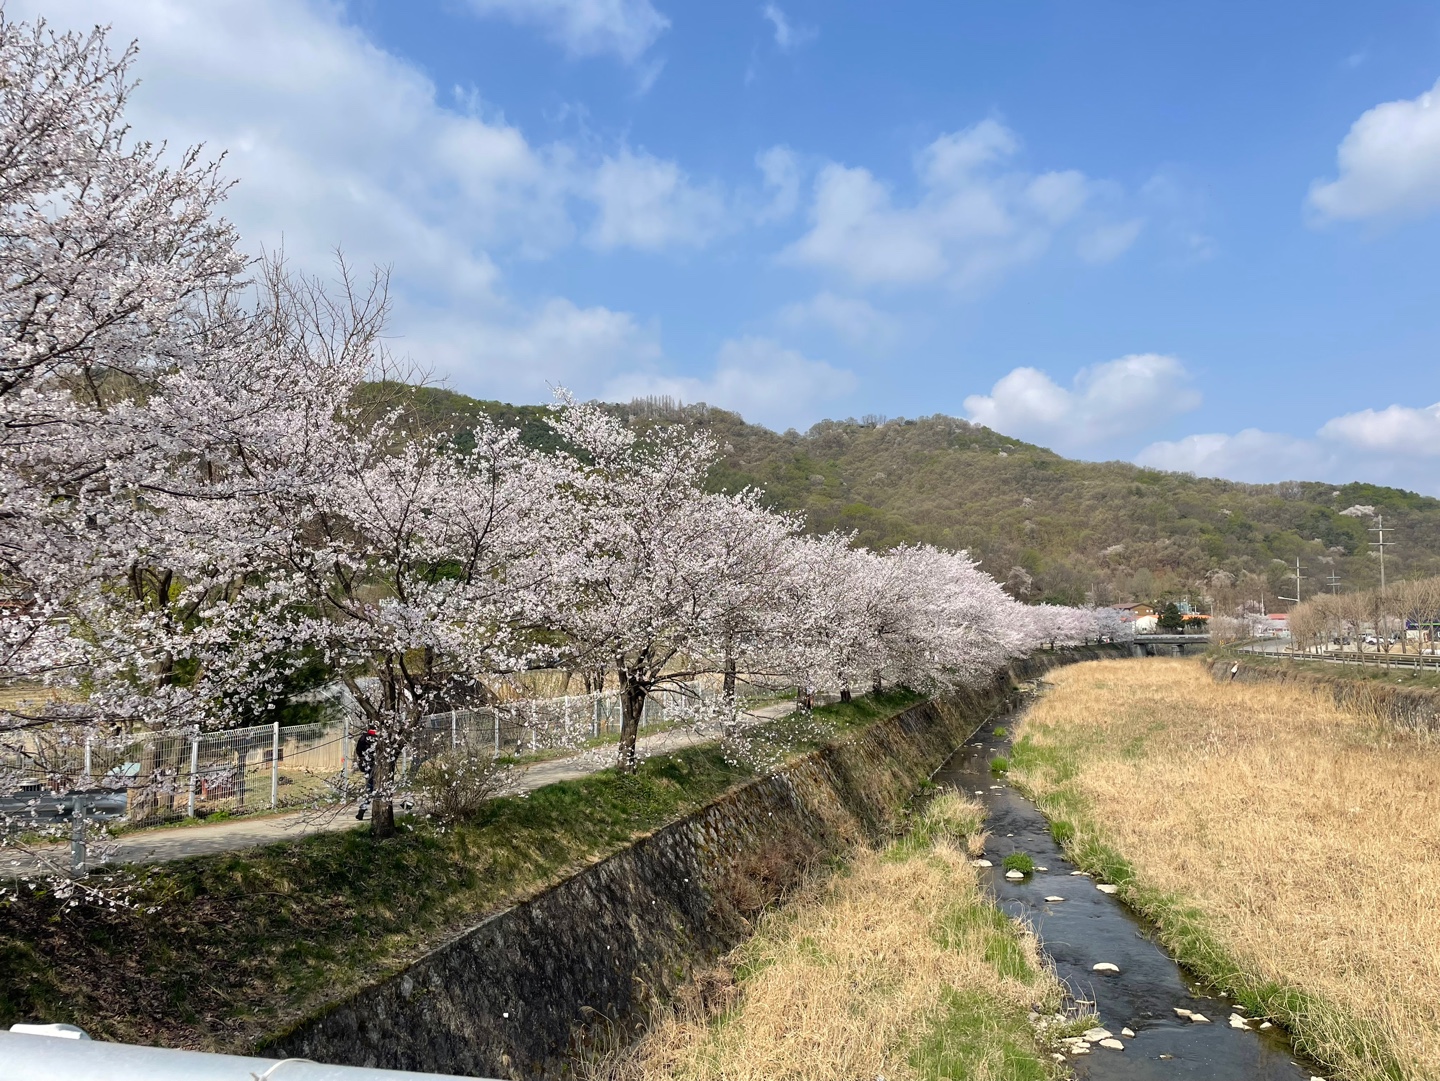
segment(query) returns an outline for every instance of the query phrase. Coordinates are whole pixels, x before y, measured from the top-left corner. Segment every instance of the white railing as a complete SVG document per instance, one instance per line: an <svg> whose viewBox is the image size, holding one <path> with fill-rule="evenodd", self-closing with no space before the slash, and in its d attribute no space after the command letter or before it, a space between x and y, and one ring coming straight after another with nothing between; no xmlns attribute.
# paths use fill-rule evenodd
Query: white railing
<svg viewBox="0 0 1440 1081"><path fill-rule="evenodd" d="M26 818L50 823L74 817L77 805L85 817L144 825L182 818L306 806L355 794L364 781L355 777L354 745L362 729L354 711L341 708L338 716L324 722L289 726L276 724L208 732L143 733L132 737L77 739L72 732L33 730L24 748L0 754L0 812L9 816L12 828L25 828ZM556 748L577 747L620 731L622 713L619 692L520 700L484 708L454 710L427 716L397 764L403 778L431 756L459 747L500 755L522 755ZM647 698L641 724L643 730L686 716L688 708L714 694L698 683L654 690Z"/></svg>
<svg viewBox="0 0 1440 1081"><path fill-rule="evenodd" d="M70 1030L61 1034L38 1034L0 1031L0 1081L257 1081L463 1081L456 1076L329 1065L298 1059L276 1060L93 1041L72 1026L33 1026Z"/></svg>

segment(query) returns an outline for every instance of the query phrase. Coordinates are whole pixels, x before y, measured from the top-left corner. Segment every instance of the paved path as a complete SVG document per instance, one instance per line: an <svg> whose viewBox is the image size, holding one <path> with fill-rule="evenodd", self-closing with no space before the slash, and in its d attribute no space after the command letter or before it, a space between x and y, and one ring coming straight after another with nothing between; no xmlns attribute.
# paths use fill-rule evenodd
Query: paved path
<svg viewBox="0 0 1440 1081"><path fill-rule="evenodd" d="M104 845L104 863L154 863L231 851L303 837L311 834L369 827L355 819L350 806L324 811L307 811L228 821L209 825L161 828L128 834ZM517 769L504 787L505 794L523 793L565 780L576 779L615 764L616 746L610 743L572 756L540 762ZM69 864L69 845L44 845L25 853L0 853L0 877L67 871ZM719 731L706 725L689 728L679 728L639 738L638 746L641 757L653 757L718 739ZM788 701L755 709L742 715L747 725L788 715L795 707Z"/></svg>

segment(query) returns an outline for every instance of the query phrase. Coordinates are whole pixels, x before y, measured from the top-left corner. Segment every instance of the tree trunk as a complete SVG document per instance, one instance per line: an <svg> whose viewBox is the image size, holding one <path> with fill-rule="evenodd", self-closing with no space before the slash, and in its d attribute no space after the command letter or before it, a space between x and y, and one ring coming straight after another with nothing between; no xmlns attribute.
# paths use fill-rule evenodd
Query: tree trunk
<svg viewBox="0 0 1440 1081"><path fill-rule="evenodd" d="M847 682L841 686L840 695L840 702L844 703L848 703L852 701L852 692Z"/></svg>
<svg viewBox="0 0 1440 1081"><path fill-rule="evenodd" d="M391 837L396 833L393 803L393 774L392 765L393 753L390 736L381 728L381 734L372 751L374 788L369 809L371 820L371 835L378 839Z"/></svg>
<svg viewBox="0 0 1440 1081"><path fill-rule="evenodd" d="M880 672L876 671L873 677L872 689L875 696L877 697L883 693L883 679Z"/></svg>
<svg viewBox="0 0 1440 1081"><path fill-rule="evenodd" d="M617 762L619 772L633 774L637 767L637 755L636 746L640 724L649 687L620 672L621 690L622 722Z"/></svg>
<svg viewBox="0 0 1440 1081"><path fill-rule="evenodd" d="M724 673L722 693L727 702L733 702L736 694L737 668L735 659L728 651L724 664Z"/></svg>

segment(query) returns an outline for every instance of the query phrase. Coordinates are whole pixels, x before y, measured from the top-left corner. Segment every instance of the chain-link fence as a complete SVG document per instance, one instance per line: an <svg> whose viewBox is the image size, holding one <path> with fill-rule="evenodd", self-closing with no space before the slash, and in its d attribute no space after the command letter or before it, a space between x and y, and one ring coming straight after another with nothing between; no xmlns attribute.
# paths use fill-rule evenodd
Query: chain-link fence
<svg viewBox="0 0 1440 1081"><path fill-rule="evenodd" d="M349 799L365 782L355 776L354 748L363 727L349 710L325 722L282 727L278 724L212 732L101 736L78 739L68 732L31 731L22 746L0 754L0 809L14 829L55 824L73 815L79 800L86 816L145 826L179 818L310 805L327 798ZM428 758L459 747L500 756L519 756L562 748L578 748L620 733L622 715L620 695L614 692L515 701L491 707L431 714L408 742L396 765L402 781ZM695 683L652 691L646 701L640 727L651 729L694 716L694 708L713 698L716 690Z"/></svg>

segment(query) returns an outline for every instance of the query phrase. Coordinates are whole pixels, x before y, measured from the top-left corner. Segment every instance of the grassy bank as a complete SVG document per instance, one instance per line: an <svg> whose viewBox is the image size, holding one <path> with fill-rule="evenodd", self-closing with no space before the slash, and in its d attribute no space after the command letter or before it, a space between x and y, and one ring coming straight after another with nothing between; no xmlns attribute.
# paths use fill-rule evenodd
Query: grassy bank
<svg viewBox="0 0 1440 1081"><path fill-rule="evenodd" d="M1236 660L1248 667L1303 673L1306 678L1322 681L1344 680L1373 682L1391 686L1435 690L1440 690L1440 658L1426 658L1427 667L1423 670L1397 664L1385 667L1383 654L1369 655L1365 664L1343 664L1312 658L1270 657L1256 654L1225 652L1225 660Z"/></svg>
<svg viewBox="0 0 1440 1081"><path fill-rule="evenodd" d="M981 851L983 810L978 803L949 792L930 803L912 834L882 850L864 849L839 873L762 919L759 928L691 1002L656 1025L642 1041L596 1071L608 1081L832 1081L837 1078L928 1079L963 1078L981 1081L1042 1081L1060 1074L1029 1019L1032 1007L1052 1014L1062 1005L1061 987L1039 964L1035 943L982 895L970 856Z"/></svg>
<svg viewBox="0 0 1440 1081"><path fill-rule="evenodd" d="M1215 683L1197 661L1152 659L1086 663L1051 673L1052 690L1026 714L1012 757L1011 777L1035 798L1080 866L1118 884L1127 903L1156 922L1163 943L1195 974L1289 1029L1302 1050L1353 1079L1440 1078L1440 914L1440 748L1373 720L1339 711L1327 690L1296 685Z"/></svg>
<svg viewBox="0 0 1440 1081"><path fill-rule="evenodd" d="M0 1026L23 1020L77 1022L96 1037L163 1045L232 1050L360 986L391 973L479 918L533 894L573 870L719 797L756 774L746 757L712 744L645 761L633 777L606 771L539 789L527 796L494 800L472 820L446 830L409 820L395 838L376 843L364 829L317 835L291 842L155 866L138 879L131 908L71 907L55 896L26 893L0 906ZM920 700L906 691L818 709L812 723L785 719L751 730L751 738L772 754L801 753L832 737L892 715Z"/></svg>

